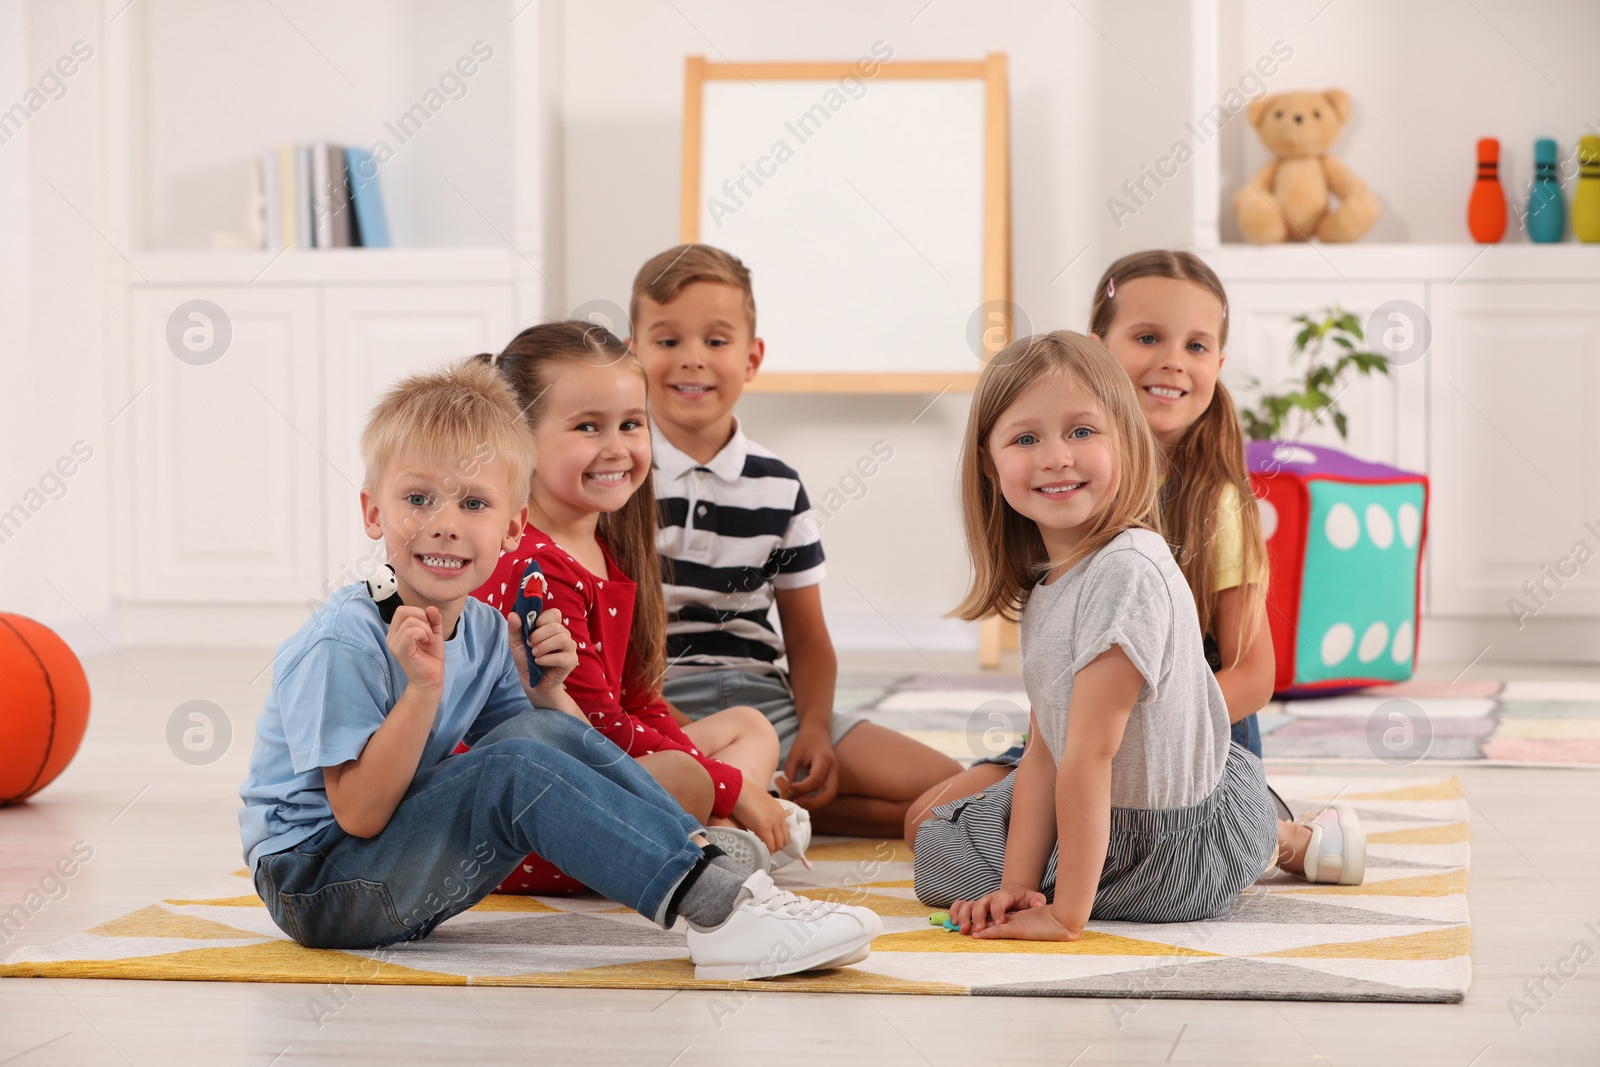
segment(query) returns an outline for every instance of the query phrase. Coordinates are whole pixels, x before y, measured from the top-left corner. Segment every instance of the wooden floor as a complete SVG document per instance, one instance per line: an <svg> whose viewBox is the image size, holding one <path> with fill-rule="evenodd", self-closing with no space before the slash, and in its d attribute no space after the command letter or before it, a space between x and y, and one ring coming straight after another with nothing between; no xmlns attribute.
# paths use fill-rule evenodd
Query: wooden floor
<svg viewBox="0 0 1600 1067"><path fill-rule="evenodd" d="M314 1007L327 990L292 985L30 980L0 981L0 1064L280 1065L320 1062L511 1064L865 1064L1082 1064L1125 1062L1492 1066L1600 1063L1600 771L1468 767L1457 770L1473 807L1471 904L1475 977L1465 1004L1442 1006L1176 1001L1121 1006L1105 1000L605 991L357 987L331 1017ZM63 776L26 806L0 810L0 911L23 899L57 859L85 841L94 855L0 952L64 937L241 866L235 810L272 654L124 650L86 661L96 699L92 727L78 758ZM185 764L167 748L167 721L178 705L199 698L223 707L234 731L227 753L207 766ZM1470 678L1600 678L1600 670L1478 663ZM848 658L845 668L927 670L930 662L914 656ZM1581 961L1575 977L1546 979L1542 1006L1526 998L1524 983ZM1415 777L1441 767L1389 769L1373 763L1356 773ZM970 657L934 657L942 671L971 671ZM1426 668L1421 677L1450 679L1461 665ZM1324 765L1306 772L1336 775L1355 769ZM1268 770L1300 773L1308 765L1281 763ZM1513 1018L1514 996L1534 1012Z"/></svg>

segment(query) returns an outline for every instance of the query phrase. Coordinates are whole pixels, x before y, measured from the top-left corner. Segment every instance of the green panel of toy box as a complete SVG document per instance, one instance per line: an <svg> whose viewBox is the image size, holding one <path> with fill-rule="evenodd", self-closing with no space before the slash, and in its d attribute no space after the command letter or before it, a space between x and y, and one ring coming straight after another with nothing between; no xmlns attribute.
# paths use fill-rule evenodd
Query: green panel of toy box
<svg viewBox="0 0 1600 1067"><path fill-rule="evenodd" d="M1412 673L1424 485L1420 482L1379 484L1312 479L1309 483L1310 508L1297 635L1294 684L1299 685L1346 678L1407 679Z"/></svg>

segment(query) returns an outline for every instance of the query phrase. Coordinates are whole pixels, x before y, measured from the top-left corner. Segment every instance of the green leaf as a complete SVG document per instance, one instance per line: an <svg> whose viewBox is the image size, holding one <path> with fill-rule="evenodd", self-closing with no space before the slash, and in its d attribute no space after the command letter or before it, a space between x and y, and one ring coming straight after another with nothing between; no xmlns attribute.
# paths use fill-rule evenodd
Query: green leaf
<svg viewBox="0 0 1600 1067"><path fill-rule="evenodd" d="M1342 411L1334 410L1333 415L1334 424L1340 435L1341 439L1347 439L1348 437L1346 416Z"/></svg>

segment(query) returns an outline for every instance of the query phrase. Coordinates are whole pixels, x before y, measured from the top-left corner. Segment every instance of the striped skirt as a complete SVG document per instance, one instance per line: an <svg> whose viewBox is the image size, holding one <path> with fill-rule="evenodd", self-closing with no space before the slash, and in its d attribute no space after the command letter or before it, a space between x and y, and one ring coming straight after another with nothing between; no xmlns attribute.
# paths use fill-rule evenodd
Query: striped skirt
<svg viewBox="0 0 1600 1067"><path fill-rule="evenodd" d="M1277 837L1275 808L1269 797L1261 761L1236 743L1232 743L1223 776L1211 795L1193 806L1159 810L1111 808L1109 844L1091 915L1093 919L1144 922L1184 922L1208 919L1225 913L1240 891L1260 877L1275 852ZM994 788L935 807L918 829L914 846L914 889L919 899L932 907L947 907L956 900L974 900L1001 887L1015 771ZM1052 850L1040 889L1052 901L1058 855Z"/></svg>

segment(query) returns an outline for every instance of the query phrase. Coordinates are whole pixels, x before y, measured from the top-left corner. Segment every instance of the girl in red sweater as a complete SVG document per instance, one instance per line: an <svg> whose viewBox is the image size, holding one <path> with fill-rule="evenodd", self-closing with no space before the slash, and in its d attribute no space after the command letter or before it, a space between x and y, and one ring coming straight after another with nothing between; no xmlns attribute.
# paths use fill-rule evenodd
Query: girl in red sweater
<svg viewBox="0 0 1600 1067"><path fill-rule="evenodd" d="M628 348L607 330L586 322L557 322L525 329L497 356L480 355L513 385L535 442L536 462L529 500L529 520L519 545L502 556L492 576L473 594L508 615L514 608L518 583L530 559L538 563L549 585L545 607L557 607L578 647L579 662L564 686L598 731L636 759L694 816L709 826L730 825L751 830L773 854L788 844L787 810L765 790L777 767L778 741L769 721L756 709L737 706L681 728L658 692L664 672L666 615L655 538L656 508L651 479L651 444L643 369Z"/></svg>

